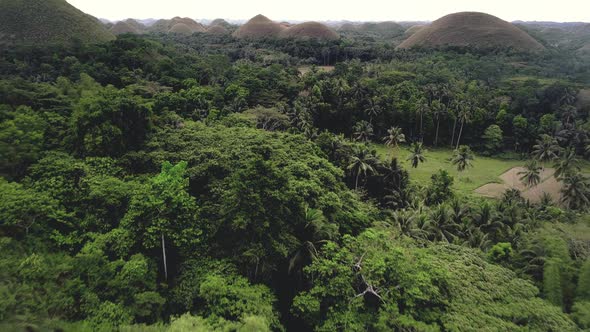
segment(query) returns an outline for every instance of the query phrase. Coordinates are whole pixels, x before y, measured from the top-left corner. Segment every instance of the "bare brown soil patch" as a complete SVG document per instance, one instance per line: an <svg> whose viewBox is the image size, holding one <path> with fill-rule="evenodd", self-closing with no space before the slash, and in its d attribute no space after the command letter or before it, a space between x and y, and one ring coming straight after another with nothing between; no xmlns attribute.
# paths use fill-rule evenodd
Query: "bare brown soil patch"
<svg viewBox="0 0 590 332"><path fill-rule="evenodd" d="M554 169L550 168L545 168L541 174L541 182L536 186L530 188L524 185L520 180L518 173L525 169L522 167L515 167L499 176L501 183L489 183L480 187L475 190L475 193L486 197L495 198L499 198L509 189L518 189L524 198L534 203L539 202L544 193L550 194L554 202L558 202L561 198L560 191L562 187L561 183L554 178Z"/></svg>

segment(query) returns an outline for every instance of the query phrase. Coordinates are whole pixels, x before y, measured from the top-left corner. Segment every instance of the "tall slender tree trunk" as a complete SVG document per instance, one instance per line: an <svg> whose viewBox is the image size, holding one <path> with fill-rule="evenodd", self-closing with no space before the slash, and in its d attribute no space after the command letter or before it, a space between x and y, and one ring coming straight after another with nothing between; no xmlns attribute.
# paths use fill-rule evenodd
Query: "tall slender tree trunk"
<svg viewBox="0 0 590 332"><path fill-rule="evenodd" d="M163 260L165 276L165 279L168 280L167 260L166 257L165 242L164 235L165 234L161 233L162 248L163 254Z"/></svg>
<svg viewBox="0 0 590 332"><path fill-rule="evenodd" d="M437 146L438 144L439 129L440 123L440 118L441 117L437 116L437 125L436 129L435 140L434 145Z"/></svg>
<svg viewBox="0 0 590 332"><path fill-rule="evenodd" d="M420 140L423 144L423 135L424 137L423 132L423 112L421 112L420 115Z"/></svg>
<svg viewBox="0 0 590 332"><path fill-rule="evenodd" d="M461 124L459 134L457 140L456 149L458 149L460 142L461 137L464 123L466 121L462 120L464 121L461 121Z"/></svg>
<svg viewBox="0 0 590 332"><path fill-rule="evenodd" d="M358 188L358 182L360 174L360 169L357 173L355 184L355 190L359 189Z"/></svg>
<svg viewBox="0 0 590 332"><path fill-rule="evenodd" d="M456 130L457 118L455 118L453 128L452 133L451 148L454 144L455 132Z"/></svg>

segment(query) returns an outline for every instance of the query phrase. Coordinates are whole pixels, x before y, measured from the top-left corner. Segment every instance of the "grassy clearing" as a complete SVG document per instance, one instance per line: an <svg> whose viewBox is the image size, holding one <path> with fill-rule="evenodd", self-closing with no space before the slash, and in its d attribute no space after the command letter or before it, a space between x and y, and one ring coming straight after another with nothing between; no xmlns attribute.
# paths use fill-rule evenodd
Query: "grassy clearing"
<svg viewBox="0 0 590 332"><path fill-rule="evenodd" d="M518 159L516 156L504 158L494 157L487 157L476 155L472 167L460 174L450 160L454 150L447 148L428 148L425 154L426 158L426 162L419 165L416 169L412 168L410 163L406 160L410 154L408 147L404 146L394 150L382 144L374 144L372 148L376 149L380 157L386 159L396 156L401 163L410 173L410 178L420 184L427 185L430 181L431 175L441 169L448 171L455 179L454 188L458 193L465 194L470 194L477 188L488 183L501 183L499 176L514 167L524 165L526 160ZM590 162L584 161L581 166L584 173L590 173Z"/></svg>
<svg viewBox="0 0 590 332"><path fill-rule="evenodd" d="M410 178L418 183L426 185L430 182L431 175L441 169L448 171L455 179L454 187L459 193L469 194L482 185L489 183L500 183L499 176L513 167L524 165L524 160L514 159L504 159L476 156L472 167L460 174L449 160L452 156L453 150L446 148L435 149L429 148L425 154L426 158L426 162L419 165L418 168L412 168L410 162L406 161L410 153L407 147L400 147L396 151L384 145L379 144L374 146L380 156L385 159L395 156L410 173Z"/></svg>

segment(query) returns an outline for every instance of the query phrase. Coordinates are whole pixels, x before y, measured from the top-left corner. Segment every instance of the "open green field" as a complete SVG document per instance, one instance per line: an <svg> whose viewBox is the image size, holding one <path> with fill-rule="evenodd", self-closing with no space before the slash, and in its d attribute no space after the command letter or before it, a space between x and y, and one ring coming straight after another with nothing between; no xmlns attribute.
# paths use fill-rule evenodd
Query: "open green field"
<svg viewBox="0 0 590 332"><path fill-rule="evenodd" d="M425 154L426 162L422 163L416 168L412 168L410 163L406 160L410 154L407 146L402 146L398 149L393 149L381 144L374 144L372 147L377 150L380 157L387 159L396 156L405 169L409 171L411 180L424 185L428 184L432 174L436 172L440 169L446 170L455 178L454 187L457 192L461 194L470 194L477 188L488 183L500 183L499 176L514 167L523 166L526 162L526 160L519 159L515 156L512 158L488 157L476 155L472 167L460 174L450 160L454 151L449 148L428 148ZM590 173L590 162L584 161L581 165L584 173Z"/></svg>

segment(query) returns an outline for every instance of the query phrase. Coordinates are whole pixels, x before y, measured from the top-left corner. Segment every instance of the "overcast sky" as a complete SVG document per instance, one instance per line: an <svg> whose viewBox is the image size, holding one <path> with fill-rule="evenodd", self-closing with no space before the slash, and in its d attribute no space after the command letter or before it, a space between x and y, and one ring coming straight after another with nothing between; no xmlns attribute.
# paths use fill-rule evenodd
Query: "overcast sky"
<svg viewBox="0 0 590 332"><path fill-rule="evenodd" d="M577 21L590 22L590 0L403 0L284 0L66 0L71 4L85 12L97 17L115 20L127 18L169 18L177 16L205 19L223 18L230 19L248 19L258 14L263 14L274 20L341 20L374 21L392 20L396 21L421 20L433 20L450 13L462 11L477 11L489 13L508 21L520 20L555 21Z"/></svg>

